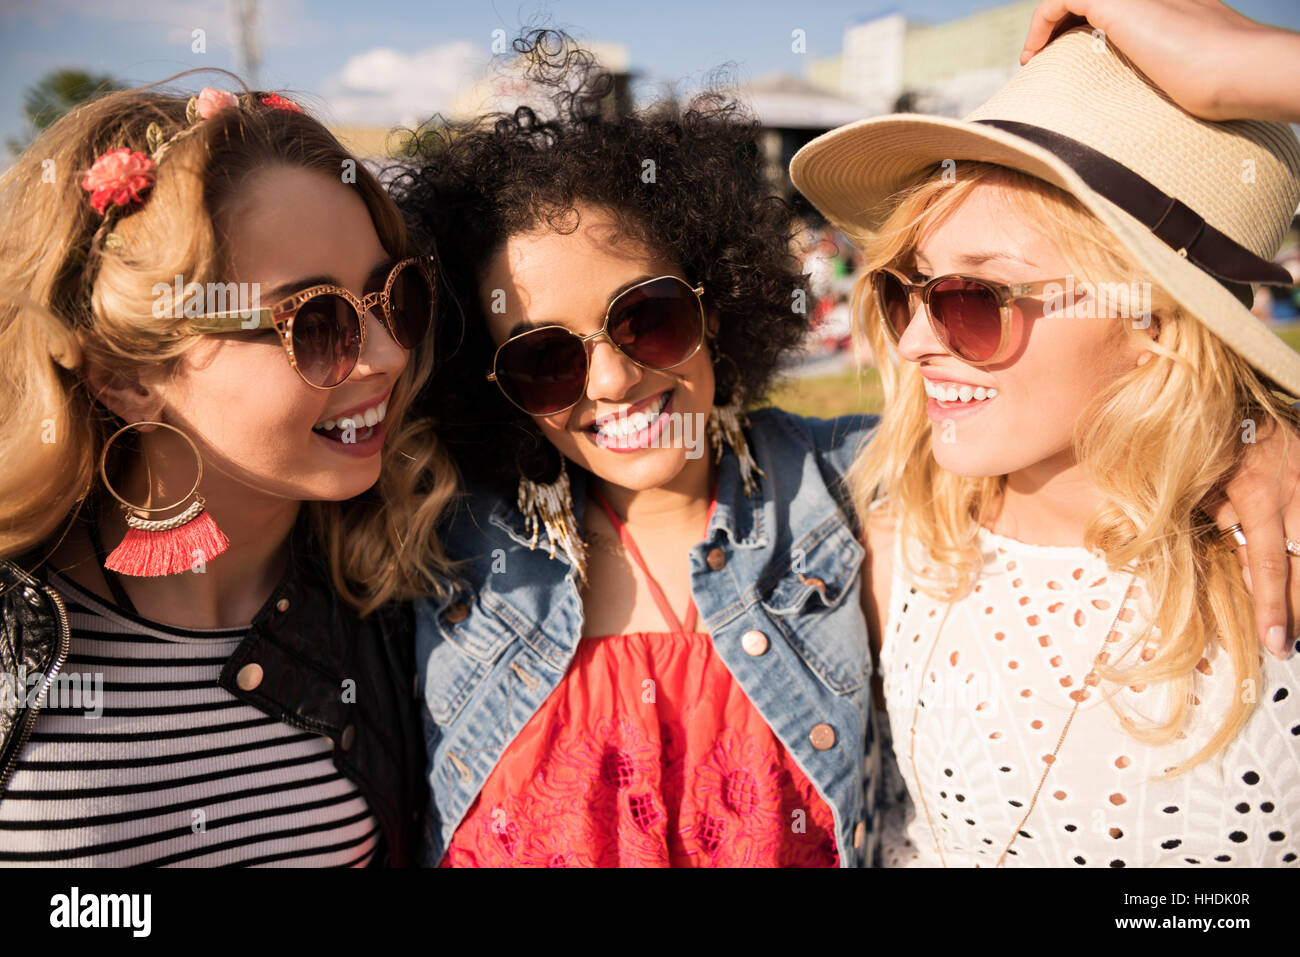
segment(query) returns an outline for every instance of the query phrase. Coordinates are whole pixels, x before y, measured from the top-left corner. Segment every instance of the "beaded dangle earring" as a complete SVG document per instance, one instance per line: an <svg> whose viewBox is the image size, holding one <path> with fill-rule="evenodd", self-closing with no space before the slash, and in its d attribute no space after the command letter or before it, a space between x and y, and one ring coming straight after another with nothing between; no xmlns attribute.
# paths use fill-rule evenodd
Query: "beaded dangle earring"
<svg viewBox="0 0 1300 957"><path fill-rule="evenodd" d="M228 539L218 528L210 513L205 510L203 496L196 494L202 477L202 459L193 440L181 430L167 423L153 421L128 424L108 438L100 457L99 470L104 485L125 511L129 529L123 540L107 557L104 567L121 574L139 577L159 577L187 571L195 561L207 561L223 553L229 545ZM172 430L186 440L194 454L197 464L197 475L190 490L174 504L160 506L138 506L126 500L111 486L106 471L107 453L113 442L127 431L142 425L152 425ZM150 515L174 510L189 500L194 499L180 512L164 519L151 519Z"/></svg>
<svg viewBox="0 0 1300 957"><path fill-rule="evenodd" d="M733 399L725 406L713 406L709 414L707 427L710 442L713 449L715 463L720 463L723 455L724 444L731 447L738 459L739 469L744 491L749 498L758 492L758 482L756 476L766 477L766 473L760 468L753 457L743 430L747 422L743 407L743 394L737 386L733 391Z"/></svg>
<svg viewBox="0 0 1300 957"><path fill-rule="evenodd" d="M559 475L554 482L544 485L522 476L518 486L517 506L525 518L525 531L531 535L529 547L536 549L541 531L545 530L549 543L549 557L554 558L557 546L562 549L577 570L580 581L586 584L586 548L574 516L570 483L562 456Z"/></svg>

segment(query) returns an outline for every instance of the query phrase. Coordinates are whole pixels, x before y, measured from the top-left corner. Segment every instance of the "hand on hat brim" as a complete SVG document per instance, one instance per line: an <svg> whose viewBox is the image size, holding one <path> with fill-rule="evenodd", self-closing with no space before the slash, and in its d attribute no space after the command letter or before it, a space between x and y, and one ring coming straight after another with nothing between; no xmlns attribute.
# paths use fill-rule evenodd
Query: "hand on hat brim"
<svg viewBox="0 0 1300 957"><path fill-rule="evenodd" d="M1297 122L1294 100L1278 102L1279 92L1292 86L1276 73L1286 67L1297 39L1288 31L1255 22L1217 0L1043 0L1035 10L1020 58L1021 65L1028 63L1055 35L1081 21L1100 31L1158 86L1187 112L1207 120L1254 119ZM1272 42L1281 36L1291 42L1280 46Z"/></svg>

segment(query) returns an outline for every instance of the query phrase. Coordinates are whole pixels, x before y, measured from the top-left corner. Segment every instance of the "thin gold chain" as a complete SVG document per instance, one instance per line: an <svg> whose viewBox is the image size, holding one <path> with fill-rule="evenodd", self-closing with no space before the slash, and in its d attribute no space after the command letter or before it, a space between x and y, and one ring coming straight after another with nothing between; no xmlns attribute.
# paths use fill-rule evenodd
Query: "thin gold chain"
<svg viewBox="0 0 1300 957"><path fill-rule="evenodd" d="M924 797L915 758L916 728L925 678L954 603L949 601L921 671L921 676L913 711L910 733L910 751L909 756L918 799L921 804L932 839L941 864L944 868L948 866ZM1059 753L1084 696L1077 697L1052 753L1042 774L1028 806L994 866L1001 867L1033 810ZM1137 577L1135 572L1126 585L1114 619L1103 634L1102 644L1083 682L1083 688L1088 687L1088 680L1095 675L1110 634L1115 630Z"/></svg>

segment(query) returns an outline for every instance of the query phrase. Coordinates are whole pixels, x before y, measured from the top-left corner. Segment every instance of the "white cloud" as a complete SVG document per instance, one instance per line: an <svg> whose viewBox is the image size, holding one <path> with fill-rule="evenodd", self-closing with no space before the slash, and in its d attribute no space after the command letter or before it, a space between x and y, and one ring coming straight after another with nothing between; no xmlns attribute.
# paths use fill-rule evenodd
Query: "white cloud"
<svg viewBox="0 0 1300 957"><path fill-rule="evenodd" d="M323 83L319 93L338 122L371 126L390 125L413 125L440 111L445 112L457 94L473 85L483 74L491 54L485 47L464 40L434 46L414 53L406 53L390 48L374 48L348 58L340 72Z"/></svg>

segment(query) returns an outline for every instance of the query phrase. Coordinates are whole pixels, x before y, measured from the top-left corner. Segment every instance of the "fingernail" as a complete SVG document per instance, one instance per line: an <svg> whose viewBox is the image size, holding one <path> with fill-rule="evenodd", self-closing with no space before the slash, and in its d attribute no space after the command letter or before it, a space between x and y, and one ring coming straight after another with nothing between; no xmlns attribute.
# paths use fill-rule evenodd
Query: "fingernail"
<svg viewBox="0 0 1300 957"><path fill-rule="evenodd" d="M1253 584L1250 571L1248 567L1243 567L1242 571L1244 579L1248 589L1253 595Z"/></svg>
<svg viewBox="0 0 1300 957"><path fill-rule="evenodd" d="M1287 637L1285 628L1279 624L1269 628L1265 644L1273 654L1280 659L1286 660L1287 654Z"/></svg>

